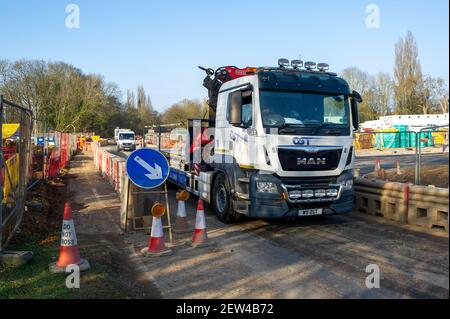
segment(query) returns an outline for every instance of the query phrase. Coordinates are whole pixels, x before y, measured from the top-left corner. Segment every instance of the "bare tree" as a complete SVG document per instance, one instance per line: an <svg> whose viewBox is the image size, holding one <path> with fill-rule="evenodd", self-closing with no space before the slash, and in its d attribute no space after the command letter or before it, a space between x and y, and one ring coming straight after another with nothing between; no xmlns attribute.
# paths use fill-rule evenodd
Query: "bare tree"
<svg viewBox="0 0 450 319"><path fill-rule="evenodd" d="M136 106L136 101L135 97L134 92L130 91L132 90L127 90L126 102L125 106L127 107L125 108L135 108Z"/></svg>
<svg viewBox="0 0 450 319"><path fill-rule="evenodd" d="M423 79L420 61L418 57L418 48L417 43L412 33L409 30L405 38L400 38L395 47L395 64L394 68L395 86L395 112L398 114L418 114L422 112L424 101L422 93L423 87Z"/></svg>
<svg viewBox="0 0 450 319"><path fill-rule="evenodd" d="M378 116L376 100L376 94L373 83L373 78L366 72L359 69L355 67L348 67L341 73L341 77L345 79L349 84L351 90L356 90L361 94L363 98L363 102L359 106L359 110L360 120L364 121L376 119Z"/></svg>
<svg viewBox="0 0 450 319"><path fill-rule="evenodd" d="M0 90L8 99L29 108L33 111L36 121L35 125L36 131L43 129L53 129L61 131L72 130L71 125L75 126L80 131L106 133L126 116L119 115L126 113L120 102L120 93L116 85L105 82L101 76L85 74L80 70L66 63L22 60L14 62L2 60L0 64Z"/></svg>
<svg viewBox="0 0 450 319"><path fill-rule="evenodd" d="M203 119L207 117L207 111L209 107L205 102L201 102L197 100L191 100L185 99L173 105L165 111L162 115L162 119L163 123L171 123L169 124L178 123L186 123L187 120L192 118Z"/></svg>
<svg viewBox="0 0 450 319"><path fill-rule="evenodd" d="M363 71L356 67L351 67L344 69L341 74L341 77L345 79L348 83L351 89L354 90L358 91L360 94L364 95L370 88L371 84L370 77L367 72Z"/></svg>
<svg viewBox="0 0 450 319"><path fill-rule="evenodd" d="M385 116L390 113L393 94L393 81L391 77L388 73L378 73L374 80L373 87L375 95L374 98L375 107L377 114L381 116Z"/></svg>
<svg viewBox="0 0 450 319"><path fill-rule="evenodd" d="M424 90L423 94L425 99L424 108L426 108L426 113L448 113L449 95L448 89L445 80L441 78L434 78L430 76L426 76L424 82Z"/></svg>

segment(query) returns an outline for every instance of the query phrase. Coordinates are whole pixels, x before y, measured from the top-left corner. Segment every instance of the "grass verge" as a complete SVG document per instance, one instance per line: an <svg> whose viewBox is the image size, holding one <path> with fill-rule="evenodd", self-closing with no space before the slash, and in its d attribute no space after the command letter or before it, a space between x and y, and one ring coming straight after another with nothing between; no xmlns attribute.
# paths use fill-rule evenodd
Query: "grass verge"
<svg viewBox="0 0 450 319"><path fill-rule="evenodd" d="M42 240L36 238L18 239L7 250L28 251L32 251L34 254L33 260L27 264L19 267L12 268L0 267L0 299L99 299L106 298L110 299L139 298L129 287L125 287L110 270L105 256L100 256L95 258L86 250L82 251L82 255L87 254L90 262L93 267L89 271L81 273L80 284L80 289L68 289L66 286L66 278L68 274L53 274L48 271L48 264L55 260L58 253L59 246L58 235Z"/></svg>

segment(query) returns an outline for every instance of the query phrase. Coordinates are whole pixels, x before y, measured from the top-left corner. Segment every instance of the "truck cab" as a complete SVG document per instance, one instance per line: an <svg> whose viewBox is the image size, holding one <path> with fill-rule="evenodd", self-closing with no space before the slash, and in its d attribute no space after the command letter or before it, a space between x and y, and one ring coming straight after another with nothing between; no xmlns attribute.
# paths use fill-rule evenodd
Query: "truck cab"
<svg viewBox="0 0 450 319"><path fill-rule="evenodd" d="M220 85L204 85L210 82L206 78L203 85L218 91L210 93L210 122L214 128L212 158L208 163L209 168L199 172L199 196L210 202L220 220L227 222L238 220L243 216L262 218L273 218L339 214L352 211L353 203L354 155L353 133L358 127L357 103L362 101L359 93L351 91L347 82L328 70L328 64L307 62L302 70L303 62L294 60L290 66L286 59L280 59L278 67L245 68L240 71L240 76L229 78ZM221 73L228 68L222 67Z"/></svg>

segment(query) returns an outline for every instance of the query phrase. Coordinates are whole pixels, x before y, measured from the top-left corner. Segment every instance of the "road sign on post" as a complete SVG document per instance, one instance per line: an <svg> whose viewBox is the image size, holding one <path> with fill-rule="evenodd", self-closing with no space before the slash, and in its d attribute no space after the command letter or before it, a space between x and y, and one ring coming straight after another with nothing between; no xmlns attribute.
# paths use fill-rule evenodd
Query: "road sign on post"
<svg viewBox="0 0 450 319"><path fill-rule="evenodd" d="M143 148L135 151L129 155L126 164L126 171L129 178L135 185L143 189L152 189L162 185L168 177L169 173L169 165L167 159L159 152L155 150L147 148Z"/></svg>
<svg viewBox="0 0 450 319"><path fill-rule="evenodd" d="M157 150L146 148L141 148L130 154L126 163L126 170L129 180L138 187L149 191L144 192L141 194L157 194L160 196L165 195L167 218L167 226L161 227L169 229L170 242L172 243L172 229L170 215L167 186L166 181L169 175L169 164L166 158ZM130 218L128 216L128 197L129 189L127 189L127 203L125 206L125 225L127 225ZM164 184L164 191L154 190L150 190L160 186ZM136 230L137 228L133 221L133 228ZM130 219L136 220L136 216Z"/></svg>

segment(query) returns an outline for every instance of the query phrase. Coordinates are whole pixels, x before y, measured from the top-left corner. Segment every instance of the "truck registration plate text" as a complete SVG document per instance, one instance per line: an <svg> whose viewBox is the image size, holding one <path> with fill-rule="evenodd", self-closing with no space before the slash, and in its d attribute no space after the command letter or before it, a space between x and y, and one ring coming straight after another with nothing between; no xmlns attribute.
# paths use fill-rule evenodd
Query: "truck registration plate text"
<svg viewBox="0 0 450 319"><path fill-rule="evenodd" d="M322 209L307 209L305 210L299 210L298 216L309 216L322 215L323 211Z"/></svg>

